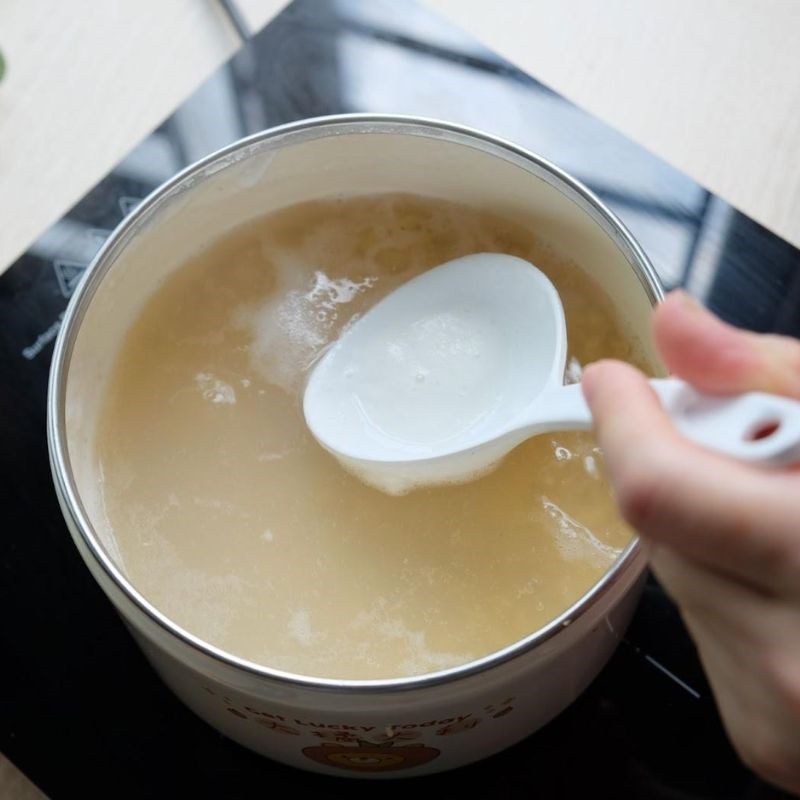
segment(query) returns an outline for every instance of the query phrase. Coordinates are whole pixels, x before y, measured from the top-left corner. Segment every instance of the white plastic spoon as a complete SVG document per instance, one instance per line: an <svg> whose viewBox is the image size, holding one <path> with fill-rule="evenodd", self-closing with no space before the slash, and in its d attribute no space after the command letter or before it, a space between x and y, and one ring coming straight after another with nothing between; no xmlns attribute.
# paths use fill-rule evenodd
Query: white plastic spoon
<svg viewBox="0 0 800 800"><path fill-rule="evenodd" d="M592 419L579 384L562 385L567 349L565 318L559 295L547 277L530 263L512 256L486 253L462 257L425 272L392 292L346 330L314 367L304 394L304 411L307 424L318 441L364 481L392 493L403 493L416 486L465 481L488 470L521 441L547 431L591 428ZM652 379L651 384L681 433L703 446L743 460L779 465L800 460L800 403L760 392L724 398L702 395L678 379ZM619 397L619 412L625 413L626 398Z"/></svg>

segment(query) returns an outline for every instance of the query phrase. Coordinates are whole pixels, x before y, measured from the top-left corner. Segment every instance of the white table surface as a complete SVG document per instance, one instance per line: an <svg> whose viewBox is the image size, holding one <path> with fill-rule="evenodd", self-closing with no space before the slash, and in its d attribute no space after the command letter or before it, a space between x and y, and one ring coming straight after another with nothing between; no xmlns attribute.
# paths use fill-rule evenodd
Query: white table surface
<svg viewBox="0 0 800 800"><path fill-rule="evenodd" d="M433 7L545 83L658 154L772 230L800 247L800 0L426 0ZM0 45L9 67L0 87L0 265L1 272L235 50L239 42L214 0L69 0L4 0L0 5ZM0 755L0 796L27 799L41 795ZM238 6L252 28L257 30L286 4L285 0L238 0Z"/></svg>

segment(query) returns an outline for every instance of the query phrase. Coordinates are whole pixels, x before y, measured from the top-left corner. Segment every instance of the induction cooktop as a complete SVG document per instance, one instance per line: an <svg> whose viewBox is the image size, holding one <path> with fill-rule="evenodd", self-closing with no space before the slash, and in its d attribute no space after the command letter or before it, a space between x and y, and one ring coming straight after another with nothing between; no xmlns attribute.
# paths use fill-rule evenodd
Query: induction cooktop
<svg viewBox="0 0 800 800"><path fill-rule="evenodd" d="M427 778L366 783L299 772L249 752L198 720L162 685L80 560L63 521L51 485L45 435L45 397L50 358L64 309L84 270L112 229L152 190L189 163L245 135L278 124L319 115L357 111L403 113L449 120L499 135L544 156L583 181L619 215L645 248L666 288L683 286L729 322L755 330L800 335L800 252L675 169L512 66L413 0L296 0L259 34L249 38L231 2L226 4L245 41L238 52L146 138L0 277L0 406L3 549L0 561L0 602L3 608L0 719L0 749L51 797L249 797L304 794L340 798L371 794L404 795L422 790L443 797L721 799L781 797L742 766L725 737L694 648L672 603L651 578L629 631L606 668L576 703L543 729L511 749L473 766Z"/></svg>

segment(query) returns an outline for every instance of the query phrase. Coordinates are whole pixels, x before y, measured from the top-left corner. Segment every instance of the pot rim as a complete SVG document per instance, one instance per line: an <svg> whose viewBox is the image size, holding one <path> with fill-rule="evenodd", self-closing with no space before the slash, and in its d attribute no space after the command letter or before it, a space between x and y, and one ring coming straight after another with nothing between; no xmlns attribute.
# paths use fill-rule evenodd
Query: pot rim
<svg viewBox="0 0 800 800"><path fill-rule="evenodd" d="M287 137L292 144L338 134L400 134L435 138L477 148L525 168L550 184L586 212L621 249L652 304L659 302L664 295L658 276L644 251L617 216L587 187L544 158L499 137L465 126L434 119L407 115L358 113L332 115L302 120L270 128L233 142L188 166L151 192L114 230L93 259L65 312L53 354L48 390L47 413L47 439L54 484L70 529L78 535L98 566L128 601L163 632L222 665L262 678L308 689L376 694L432 687L472 676L526 654L566 629L608 593L634 563L642 548L636 535L604 575L567 609L544 626L508 646L473 661L447 669L401 678L362 680L313 677L270 668L236 656L183 629L149 602L132 584L107 553L91 523L78 492L68 452L65 418L66 385L72 350L88 305L102 280L130 239L159 213L170 198L199 181L258 152L264 144Z"/></svg>

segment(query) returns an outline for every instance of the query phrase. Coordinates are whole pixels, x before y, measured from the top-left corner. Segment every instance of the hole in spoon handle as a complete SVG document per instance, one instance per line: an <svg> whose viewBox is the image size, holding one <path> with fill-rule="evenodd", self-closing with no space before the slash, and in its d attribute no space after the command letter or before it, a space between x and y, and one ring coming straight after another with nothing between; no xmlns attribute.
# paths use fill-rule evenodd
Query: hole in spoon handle
<svg viewBox="0 0 800 800"><path fill-rule="evenodd" d="M654 379L650 382L677 428L688 438L705 447L741 460L778 466L800 462L800 402L771 394L754 392L728 397L705 395L679 379Z"/></svg>

